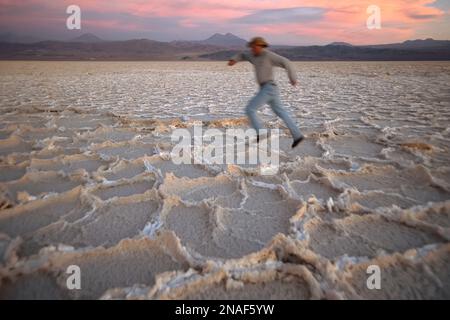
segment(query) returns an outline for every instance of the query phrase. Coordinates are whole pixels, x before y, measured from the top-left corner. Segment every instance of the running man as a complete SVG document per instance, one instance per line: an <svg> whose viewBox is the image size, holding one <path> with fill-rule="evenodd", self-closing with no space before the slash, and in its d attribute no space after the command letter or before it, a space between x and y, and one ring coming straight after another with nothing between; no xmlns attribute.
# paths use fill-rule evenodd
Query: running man
<svg viewBox="0 0 450 320"><path fill-rule="evenodd" d="M240 61L248 61L254 65L256 75L256 79L259 84L260 88L259 92L250 100L246 108L246 113L253 127L257 133L257 140L259 143L259 131L263 128L257 115L257 110L265 104L269 104L274 113L283 120L289 129L293 138L292 148L296 147L304 138L296 124L291 118L288 113L283 107L280 99L278 87L274 81L273 70L274 66L286 69L292 86L297 86L297 77L294 69L291 63L288 59L268 50L268 43L261 37L255 37L247 44L251 49L251 53L238 53L229 60L228 65L232 66Z"/></svg>

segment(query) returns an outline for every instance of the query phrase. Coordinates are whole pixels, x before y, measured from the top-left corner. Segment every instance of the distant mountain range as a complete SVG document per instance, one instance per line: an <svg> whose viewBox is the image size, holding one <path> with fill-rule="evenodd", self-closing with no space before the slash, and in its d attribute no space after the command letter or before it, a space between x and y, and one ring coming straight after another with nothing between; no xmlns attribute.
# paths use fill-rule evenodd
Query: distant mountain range
<svg viewBox="0 0 450 320"><path fill-rule="evenodd" d="M66 41L40 40L24 36L19 36L9 33L2 33L0 37L0 59L7 60L227 60L234 54L245 49L247 41L231 33L221 34L217 33L204 40L190 41L176 41L166 42L143 39L137 39L121 41L111 41L105 40L93 34L88 33ZM272 50L287 57L292 60L302 61L315 60L373 60L377 61L392 60L450 60L450 41L443 40L424 39L426 40L412 40L401 43L375 45L357 46L344 42L334 42L324 46L285 46L281 45L271 46Z"/></svg>
<svg viewBox="0 0 450 320"><path fill-rule="evenodd" d="M203 43L212 45L228 47L245 47L247 43L247 41L234 35L230 33L223 34L217 33L210 37L205 40L202 41Z"/></svg>
<svg viewBox="0 0 450 320"><path fill-rule="evenodd" d="M340 46L348 46L352 47L353 45L349 43L343 42L332 42L334 43L330 43L329 45Z"/></svg>
<svg viewBox="0 0 450 320"><path fill-rule="evenodd" d="M209 49L219 49L223 50L224 48L228 48L241 49L245 47L247 43L247 41L237 36L230 33L223 34L217 33L204 40L200 40L194 41L195 40L187 41L173 41L168 44L178 47L192 47L197 46L205 48L205 46Z"/></svg>
<svg viewBox="0 0 450 320"><path fill-rule="evenodd" d="M87 34L84 34L75 38L71 39L70 42L75 42L92 43L103 42L104 40L100 38L95 35L90 33L85 33Z"/></svg>

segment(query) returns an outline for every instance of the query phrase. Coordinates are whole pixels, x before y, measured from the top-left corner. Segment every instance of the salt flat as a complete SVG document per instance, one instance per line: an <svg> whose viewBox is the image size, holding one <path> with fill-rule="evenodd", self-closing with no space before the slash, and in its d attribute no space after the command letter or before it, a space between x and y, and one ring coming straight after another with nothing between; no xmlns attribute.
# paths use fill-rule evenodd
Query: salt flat
<svg viewBox="0 0 450 320"><path fill-rule="evenodd" d="M174 164L170 158L172 131L178 128L190 129L200 119L205 128L248 128L243 107L256 91L251 66L244 63L230 69L220 62L0 62L0 298L103 299L119 298L136 299L241 299L401 298L410 299L450 299L450 62L296 62L300 85L296 88L290 87L282 70L276 72L282 98L307 137L299 147L290 150L291 141L285 126L265 107L260 114L268 127L282 129L279 173L273 176L261 175L251 167L235 165ZM81 271L82 290L69 290L66 286L66 268L77 264ZM366 284L370 264L381 268L381 290L369 290Z"/></svg>

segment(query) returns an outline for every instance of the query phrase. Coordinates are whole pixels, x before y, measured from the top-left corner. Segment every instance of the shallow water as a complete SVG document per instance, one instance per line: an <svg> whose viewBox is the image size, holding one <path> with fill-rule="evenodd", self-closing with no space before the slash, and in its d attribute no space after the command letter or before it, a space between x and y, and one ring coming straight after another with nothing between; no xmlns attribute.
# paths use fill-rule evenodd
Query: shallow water
<svg viewBox="0 0 450 320"><path fill-rule="evenodd" d="M177 128L191 129L196 120L203 120L204 128L248 128L243 111L246 103L256 91L250 66L242 63L231 69L218 62L0 62L0 299L25 298L151 298L268 298L283 299L334 298L404 298L409 299L450 298L450 89L450 62L320 62L296 63L300 84L298 88L289 87L283 71L279 70L277 76L283 100L307 137L297 149L290 149L291 141L283 124L265 107L260 114L270 128L282 128L279 174L272 176L261 175L253 166L194 164L175 165L170 158L172 131ZM66 267L74 264L81 267L82 290L66 289ZM369 290L366 286L368 265L378 265L381 271L382 290Z"/></svg>

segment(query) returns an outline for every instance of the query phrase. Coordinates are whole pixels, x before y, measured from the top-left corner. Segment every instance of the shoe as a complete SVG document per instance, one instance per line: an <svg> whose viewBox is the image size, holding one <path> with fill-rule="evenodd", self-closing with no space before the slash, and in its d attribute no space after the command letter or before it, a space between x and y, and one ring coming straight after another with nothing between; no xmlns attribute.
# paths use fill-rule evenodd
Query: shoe
<svg viewBox="0 0 450 320"><path fill-rule="evenodd" d="M257 135L256 138L256 143L260 144L259 143L259 142L267 138L265 135Z"/></svg>
<svg viewBox="0 0 450 320"><path fill-rule="evenodd" d="M303 135L302 137L298 138L293 141L292 148L295 148L298 144L304 140L304 139Z"/></svg>

